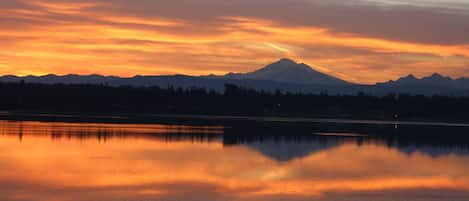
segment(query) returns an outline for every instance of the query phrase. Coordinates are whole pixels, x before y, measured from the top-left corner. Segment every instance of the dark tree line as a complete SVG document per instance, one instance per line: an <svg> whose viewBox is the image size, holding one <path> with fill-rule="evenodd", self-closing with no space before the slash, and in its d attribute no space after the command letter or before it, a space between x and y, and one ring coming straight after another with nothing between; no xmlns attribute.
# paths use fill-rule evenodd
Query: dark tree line
<svg viewBox="0 0 469 201"><path fill-rule="evenodd" d="M392 120L396 119L405 120L438 120L469 121L469 97L452 97L436 96L432 97L402 94L391 94L380 97L359 93L355 95L299 94L278 91L273 93L242 88L232 85L226 85L224 93L217 92L199 88L190 88L186 89L170 87L166 89L155 87L132 87L128 86L114 87L103 85L71 85L59 84L51 85L26 83L0 83L0 110L6 111L29 112L35 112L101 114L190 114L223 115L279 116L292 117L359 118Z"/></svg>

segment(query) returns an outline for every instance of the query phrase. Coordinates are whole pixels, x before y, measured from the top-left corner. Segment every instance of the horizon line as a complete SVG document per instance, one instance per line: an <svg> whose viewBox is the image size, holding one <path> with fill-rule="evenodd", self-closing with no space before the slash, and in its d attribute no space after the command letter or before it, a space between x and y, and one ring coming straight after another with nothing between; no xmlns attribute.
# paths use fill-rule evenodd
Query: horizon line
<svg viewBox="0 0 469 201"><path fill-rule="evenodd" d="M246 74L244 73L231 72L221 75L217 74L199 75L193 75L176 73L174 74L138 74L130 76L109 75L93 73L89 74L70 73L66 74L57 74L53 73L43 74L32 74L24 75L4 74L0 74L0 78L8 77L25 78L29 77L42 78L49 76L63 77L68 76L78 76L83 77L96 76L108 78L129 79L139 77L169 77L180 76L198 78L206 78L211 76L220 77L226 76L226 75L231 73L238 74ZM395 79L389 80L373 83L356 83L343 80L351 84L366 85L370 85L390 82L394 81L394 82L407 77L412 77L418 80L421 80L425 78L429 78L436 75L453 80L465 79L469 79L469 77L463 77L463 76L456 78L439 73L435 72L425 76L416 76L412 73L405 76L399 77Z"/></svg>

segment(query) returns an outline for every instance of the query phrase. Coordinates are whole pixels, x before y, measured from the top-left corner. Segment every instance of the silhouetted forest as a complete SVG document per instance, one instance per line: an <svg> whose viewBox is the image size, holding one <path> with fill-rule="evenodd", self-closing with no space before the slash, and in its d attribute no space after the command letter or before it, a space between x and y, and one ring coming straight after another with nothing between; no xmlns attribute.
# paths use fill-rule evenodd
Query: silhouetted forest
<svg viewBox="0 0 469 201"><path fill-rule="evenodd" d="M186 89L169 87L165 89L157 87L133 87L127 86L115 87L104 85L70 85L58 84L52 85L23 83L0 83L1 98L0 103L0 110L18 112L82 113L87 114L185 114L265 116L338 118L400 120L440 120L463 121L469 120L469 97L453 97L435 96L431 97L400 94L391 94L379 97L360 93L353 96L349 95L307 94L293 94L279 91L272 93L241 88L234 85L226 85L224 93L217 92L199 88L192 88Z"/></svg>

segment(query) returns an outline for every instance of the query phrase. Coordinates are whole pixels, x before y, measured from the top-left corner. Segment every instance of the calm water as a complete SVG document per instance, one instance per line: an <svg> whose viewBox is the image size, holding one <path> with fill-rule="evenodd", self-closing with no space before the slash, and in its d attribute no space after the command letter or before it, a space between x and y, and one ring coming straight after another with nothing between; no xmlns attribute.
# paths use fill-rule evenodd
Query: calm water
<svg viewBox="0 0 469 201"><path fill-rule="evenodd" d="M107 200L116 201L173 201L250 200L254 201L271 200L380 201L430 201L434 200L469 201L469 152L464 142L433 142L394 138L382 138L341 128L341 132L316 132L305 135L288 134L271 136L263 134L258 136L246 135L243 130L221 126L196 126L117 124L62 123L0 121L0 200L89 201Z"/></svg>

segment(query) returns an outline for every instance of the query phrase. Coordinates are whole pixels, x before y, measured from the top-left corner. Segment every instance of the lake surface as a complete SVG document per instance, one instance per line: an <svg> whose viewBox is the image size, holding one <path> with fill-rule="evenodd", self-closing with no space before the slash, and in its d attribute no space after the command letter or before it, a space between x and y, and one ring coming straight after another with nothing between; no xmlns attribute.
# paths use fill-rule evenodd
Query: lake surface
<svg viewBox="0 0 469 201"><path fill-rule="evenodd" d="M198 124L134 124L41 122L35 121L0 121L0 201L28 200L51 201L95 201L99 200L122 201L204 201L247 200L252 201L277 200L372 201L469 201L469 151L464 130L445 127L431 128L419 126L401 130L393 126L376 128L369 125L324 125L320 123L303 127L286 123L277 128L263 123L227 125L222 123ZM255 124L262 124L259 130Z"/></svg>

